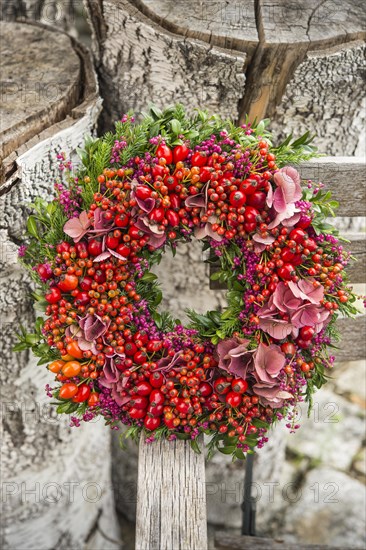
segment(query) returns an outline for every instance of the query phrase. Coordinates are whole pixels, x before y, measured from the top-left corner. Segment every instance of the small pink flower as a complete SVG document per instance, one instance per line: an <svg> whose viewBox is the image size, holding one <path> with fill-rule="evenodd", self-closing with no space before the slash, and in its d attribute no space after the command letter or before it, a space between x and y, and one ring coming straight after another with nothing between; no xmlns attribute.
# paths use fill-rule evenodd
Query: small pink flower
<svg viewBox="0 0 366 550"><path fill-rule="evenodd" d="M220 242L223 240L223 236L219 235L217 232L213 231L212 226L215 223L217 223L217 219L216 216L210 216L210 217L206 223L200 227L195 227L194 232L195 238L199 240L206 238L204 237L209 237L213 239L218 242Z"/></svg>
<svg viewBox="0 0 366 550"><path fill-rule="evenodd" d="M277 286L276 289L266 304L258 310L259 323L259 327L276 339L280 340L291 334L295 337L298 337L299 328L306 326L314 327L317 332L321 330L329 320L329 312L322 307L320 303L324 296L324 287L315 285L315 280L311 278L307 280L302 280L295 283L291 281L287 285L281 281Z"/></svg>
<svg viewBox="0 0 366 550"><path fill-rule="evenodd" d="M294 295L295 296L303 300L307 300L314 304L319 304L323 300L324 296L324 287L320 284L318 284L316 280L312 278L300 280L296 283L289 281L288 285Z"/></svg>
<svg viewBox="0 0 366 550"><path fill-rule="evenodd" d="M109 220L105 218L105 211L98 207L94 212L94 218L93 223L94 229L90 232L100 235L107 233L113 228L114 223L114 219Z"/></svg>
<svg viewBox="0 0 366 550"><path fill-rule="evenodd" d="M88 231L91 225L91 220L90 220L86 211L82 211L78 218L72 218L66 222L62 230L75 241L73 242L79 242L82 238Z"/></svg>
<svg viewBox="0 0 366 550"><path fill-rule="evenodd" d="M167 356L160 359L157 363L157 368L153 370L157 371L168 372L175 367L180 363L182 362L182 356L183 350L179 350L181 351L176 352L173 357Z"/></svg>

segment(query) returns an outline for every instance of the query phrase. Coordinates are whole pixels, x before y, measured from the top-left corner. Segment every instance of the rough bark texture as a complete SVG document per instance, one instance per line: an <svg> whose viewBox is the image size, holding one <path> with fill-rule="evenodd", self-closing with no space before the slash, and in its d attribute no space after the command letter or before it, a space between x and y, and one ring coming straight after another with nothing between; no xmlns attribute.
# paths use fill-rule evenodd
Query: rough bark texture
<svg viewBox="0 0 366 550"><path fill-rule="evenodd" d="M164 440L148 444L142 438L140 442L139 455L138 486L137 514L136 523L136 550L207 550L207 530L204 455L195 453L191 448L189 442L177 440L169 442Z"/></svg>
<svg viewBox="0 0 366 550"><path fill-rule="evenodd" d="M307 131L316 136L314 143L324 153L337 156L364 155L365 151L365 133L366 111L365 106L366 58L366 48L364 43L358 42L343 48L319 53L311 52L297 68L292 79L287 85L283 96L278 106L270 115L272 119L271 127L277 139L281 139L290 132L299 135Z"/></svg>
<svg viewBox="0 0 366 550"><path fill-rule="evenodd" d="M58 32L52 33L39 26L14 24L12 33L23 36L27 48L31 50L35 42L43 44L43 50L50 41L57 44L60 66L63 58L71 60L70 71L71 85L80 89L80 101L74 106L71 102L68 111L61 121L52 108L32 126L25 125L24 135L18 131L15 149L11 154L13 161L11 173L1 189L0 260L1 273L0 312L2 424L1 428L2 452L1 464L2 488L2 522L1 547L5 549L88 548L120 548L119 535L116 526L110 482L110 434L101 421L72 430L68 427L69 417L57 419L43 388L52 380L44 366L37 366L35 359L26 352L15 353L11 350L17 340L15 335L20 323L30 330L35 318L31 297L32 285L29 277L17 262L17 248L23 234L28 204L38 196L49 198L57 175L56 153L64 151L71 156L82 143L85 134L94 132L101 105L94 75L86 52ZM6 42L8 62L14 54L13 75L24 74L17 52L11 50L11 41ZM13 123L17 124L17 115L21 102L15 100ZM47 73L47 64L42 57L39 63ZM38 111L43 112L44 104L40 98ZM32 114L36 117L37 105L32 104ZM32 63L37 68L37 56L33 56ZM49 55L50 64L55 62L54 55ZM11 23L6 23L7 32L11 32ZM9 122L7 130L12 130Z"/></svg>
<svg viewBox="0 0 366 550"><path fill-rule="evenodd" d="M244 84L244 72L245 54L221 49L201 41L176 35L162 29L143 15L127 0L117 1L109 0L100 4L91 0L86 2L90 11L95 40L94 49L98 63L98 68L102 95L106 99L103 117L103 126L108 127L124 112L131 108L138 112L145 109L149 103L153 102L159 106L163 106L180 101L190 109L201 106L220 113L224 116L238 116L236 109Z"/></svg>
<svg viewBox="0 0 366 550"><path fill-rule="evenodd" d="M140 112L151 100L159 105L181 101L190 109L199 105L231 118L243 120L248 112L250 118L270 116L274 121L273 128L276 138L293 128L296 133L309 129L317 134L320 151L330 154L361 154L365 139L363 130L365 97L364 27L365 15L362 1L312 0L305 5L301 0L289 3L285 0L277 0L268 4L261 0L255 0L232 3L188 0L184 6L186 14L183 18L180 4L171 0L85 0L94 36L94 48L106 107L102 126L107 127L128 107Z"/></svg>

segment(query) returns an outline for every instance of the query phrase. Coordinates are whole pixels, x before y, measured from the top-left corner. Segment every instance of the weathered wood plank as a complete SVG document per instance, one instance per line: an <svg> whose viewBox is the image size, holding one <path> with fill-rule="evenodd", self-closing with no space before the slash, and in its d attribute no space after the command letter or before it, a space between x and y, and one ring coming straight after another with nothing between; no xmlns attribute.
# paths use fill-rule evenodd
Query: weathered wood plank
<svg viewBox="0 0 366 550"><path fill-rule="evenodd" d="M137 516L136 527L136 550L207 550L206 501L204 455L194 453L188 442L179 440L171 441L162 440L148 444L141 438L139 449L138 476Z"/></svg>
<svg viewBox="0 0 366 550"><path fill-rule="evenodd" d="M356 261L351 261L347 269L349 279L352 284L365 283L366 281L366 233L361 233L355 234L345 233L343 236L349 240L349 243L344 243L344 249L352 253Z"/></svg>
<svg viewBox="0 0 366 550"><path fill-rule="evenodd" d="M333 199L339 201L339 208L337 211L337 216L364 216L366 205L366 166L364 158L356 157L324 157L312 160L307 163L302 163L299 169L302 179L308 179L326 184L326 188L332 192Z"/></svg>
<svg viewBox="0 0 366 550"><path fill-rule="evenodd" d="M231 535L225 532L217 532L215 535L215 548L218 550L294 550L296 547L296 550L345 550L338 547L333 547L322 545L312 545L297 543L295 545L292 543L287 543L282 540L271 539L258 537Z"/></svg>
<svg viewBox="0 0 366 550"><path fill-rule="evenodd" d="M366 315L360 315L353 319L344 318L337 320L337 326L341 335L341 339L337 346L340 349L334 349L334 353L332 349L332 352L338 362L345 361L349 361L364 360L366 356L366 341L365 337L366 333Z"/></svg>

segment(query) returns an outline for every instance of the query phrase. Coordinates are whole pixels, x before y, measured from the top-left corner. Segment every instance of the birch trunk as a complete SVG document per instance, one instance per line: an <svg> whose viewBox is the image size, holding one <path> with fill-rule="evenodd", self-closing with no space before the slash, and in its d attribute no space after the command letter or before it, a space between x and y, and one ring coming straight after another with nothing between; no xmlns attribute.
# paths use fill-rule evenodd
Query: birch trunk
<svg viewBox="0 0 366 550"><path fill-rule="evenodd" d="M15 335L20 323L30 330L35 318L31 297L32 285L29 277L17 262L17 249L23 235L29 203L39 196L50 198L58 174L56 154L63 151L71 157L82 143L85 135L94 133L101 105L95 76L87 52L66 35L35 24L1 23L2 43L1 68L4 81L13 84L3 90L3 102L0 131L2 160L1 213L0 237L1 241L0 332L2 425L1 429L2 517L1 548L6 549L97 549L101 548L116 549L120 547L119 533L116 525L110 479L110 433L101 421L70 430L68 417L57 418L44 391L45 384L53 382L45 366L37 366L35 359L26 352L15 353L11 350L17 340Z"/></svg>

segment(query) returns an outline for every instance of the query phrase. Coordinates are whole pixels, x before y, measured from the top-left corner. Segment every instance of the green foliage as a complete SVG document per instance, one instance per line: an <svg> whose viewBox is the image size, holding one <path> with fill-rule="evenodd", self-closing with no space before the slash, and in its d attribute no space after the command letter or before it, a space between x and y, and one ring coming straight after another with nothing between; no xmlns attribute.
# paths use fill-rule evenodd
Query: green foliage
<svg viewBox="0 0 366 550"><path fill-rule="evenodd" d="M279 145L273 148L273 152L276 156L276 164L280 167L290 164L299 164L312 158L319 157L316 147L312 145L315 135L311 135L307 132L300 137L301 138L293 139L292 133Z"/></svg>
<svg viewBox="0 0 366 550"><path fill-rule="evenodd" d="M34 356L39 358L37 365L42 365L53 361L60 358L58 351L49 347L45 341L42 332L44 321L42 317L37 317L34 327L34 333L28 333L22 325L20 327L20 332L16 333L19 342L13 347L13 351L18 352L20 351L31 350Z"/></svg>

